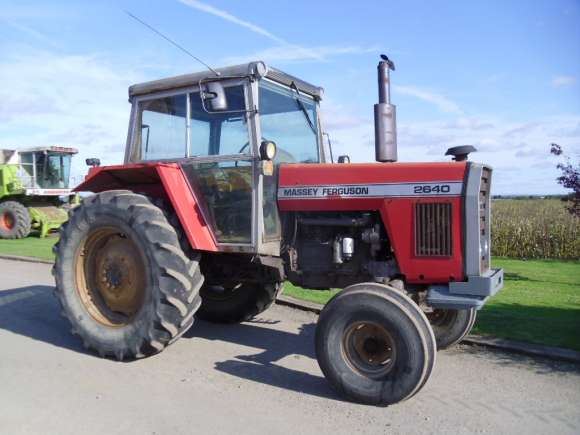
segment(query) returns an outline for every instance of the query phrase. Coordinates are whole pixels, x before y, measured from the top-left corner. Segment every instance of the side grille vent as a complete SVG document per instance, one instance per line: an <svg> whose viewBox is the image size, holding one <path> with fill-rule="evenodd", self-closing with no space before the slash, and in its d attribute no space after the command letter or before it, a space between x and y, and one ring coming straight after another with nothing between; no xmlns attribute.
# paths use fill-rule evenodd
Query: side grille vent
<svg viewBox="0 0 580 435"><path fill-rule="evenodd" d="M452 256L452 205L449 203L417 203L415 206L415 255L420 256Z"/></svg>

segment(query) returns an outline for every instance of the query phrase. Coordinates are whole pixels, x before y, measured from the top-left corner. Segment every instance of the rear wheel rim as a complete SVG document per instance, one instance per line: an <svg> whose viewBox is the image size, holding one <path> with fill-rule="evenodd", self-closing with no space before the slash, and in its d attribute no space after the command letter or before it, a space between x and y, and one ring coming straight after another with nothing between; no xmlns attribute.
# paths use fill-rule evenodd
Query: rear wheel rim
<svg viewBox="0 0 580 435"><path fill-rule="evenodd" d="M238 293L242 284L238 284L233 286L211 285L204 286L201 291L200 294L202 298L209 299L220 302L225 301L232 299L237 296Z"/></svg>
<svg viewBox="0 0 580 435"><path fill-rule="evenodd" d="M359 321L348 326L343 335L343 351L346 360L353 369L366 376L373 379L381 379L391 371L395 364L397 354L396 349L395 342L390 333L381 325L375 322L365 321Z"/></svg>
<svg viewBox="0 0 580 435"><path fill-rule="evenodd" d="M77 289L81 302L92 317L100 323L113 327L120 327L131 323L143 305L145 295L146 279L146 262L136 243L126 234L113 227L101 227L90 232L83 242L75 259L75 268L77 283Z"/></svg>
<svg viewBox="0 0 580 435"><path fill-rule="evenodd" d="M0 226L1 226L6 230L11 230L14 228L15 224L15 219L11 212L5 211L2 215L0 219Z"/></svg>
<svg viewBox="0 0 580 435"><path fill-rule="evenodd" d="M453 323L455 319L457 314L456 310L444 309L436 309L432 312L427 314L427 317L430 323L434 327L447 327Z"/></svg>

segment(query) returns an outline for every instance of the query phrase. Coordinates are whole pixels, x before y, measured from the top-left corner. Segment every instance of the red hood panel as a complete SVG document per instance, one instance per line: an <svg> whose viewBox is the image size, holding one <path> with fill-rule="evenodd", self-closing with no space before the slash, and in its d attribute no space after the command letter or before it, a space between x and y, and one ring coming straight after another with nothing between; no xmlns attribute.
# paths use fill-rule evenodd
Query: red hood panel
<svg viewBox="0 0 580 435"><path fill-rule="evenodd" d="M344 164L284 164L280 165L279 186L298 186L340 184L365 184L388 183L419 182L450 181L463 181L466 168L466 162L443 162L439 163L366 163Z"/></svg>

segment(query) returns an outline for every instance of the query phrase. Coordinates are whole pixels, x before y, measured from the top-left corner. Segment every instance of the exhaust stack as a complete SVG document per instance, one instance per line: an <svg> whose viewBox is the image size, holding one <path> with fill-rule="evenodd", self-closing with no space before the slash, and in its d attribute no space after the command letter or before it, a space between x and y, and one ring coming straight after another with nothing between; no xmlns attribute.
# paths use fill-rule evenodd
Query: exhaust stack
<svg viewBox="0 0 580 435"><path fill-rule="evenodd" d="M381 55L381 60L377 66L378 77L379 103L374 105L375 137L375 148L376 160L379 162L393 162L397 161L396 113L396 107L390 103L390 70L395 70L395 64L385 55Z"/></svg>

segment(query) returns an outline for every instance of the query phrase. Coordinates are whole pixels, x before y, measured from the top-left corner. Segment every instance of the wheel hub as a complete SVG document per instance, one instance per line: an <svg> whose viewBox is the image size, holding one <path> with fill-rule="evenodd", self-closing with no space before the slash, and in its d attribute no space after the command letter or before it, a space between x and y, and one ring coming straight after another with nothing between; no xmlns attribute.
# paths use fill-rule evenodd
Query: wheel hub
<svg viewBox="0 0 580 435"><path fill-rule="evenodd" d="M5 229L10 230L14 228L15 222L14 216L9 212L4 212L1 217L0 221L0 225L2 225Z"/></svg>
<svg viewBox="0 0 580 435"><path fill-rule="evenodd" d="M452 322L454 313L453 310L441 309L436 309L426 315L431 325L435 327L440 326L445 326Z"/></svg>
<svg viewBox="0 0 580 435"><path fill-rule="evenodd" d="M346 359L353 368L365 375L374 378L382 377L390 371L394 364L396 356L396 349L392 338L389 332L383 326L373 322L356 322L349 326L346 330L343 337L343 347Z"/></svg>
<svg viewBox="0 0 580 435"><path fill-rule="evenodd" d="M126 235L112 229L100 229L90 234L87 238L82 250L82 254L77 259L77 287L84 305L95 319L110 326L119 326L129 323L139 310L143 303L145 287L145 263L143 257L136 244Z"/></svg>

